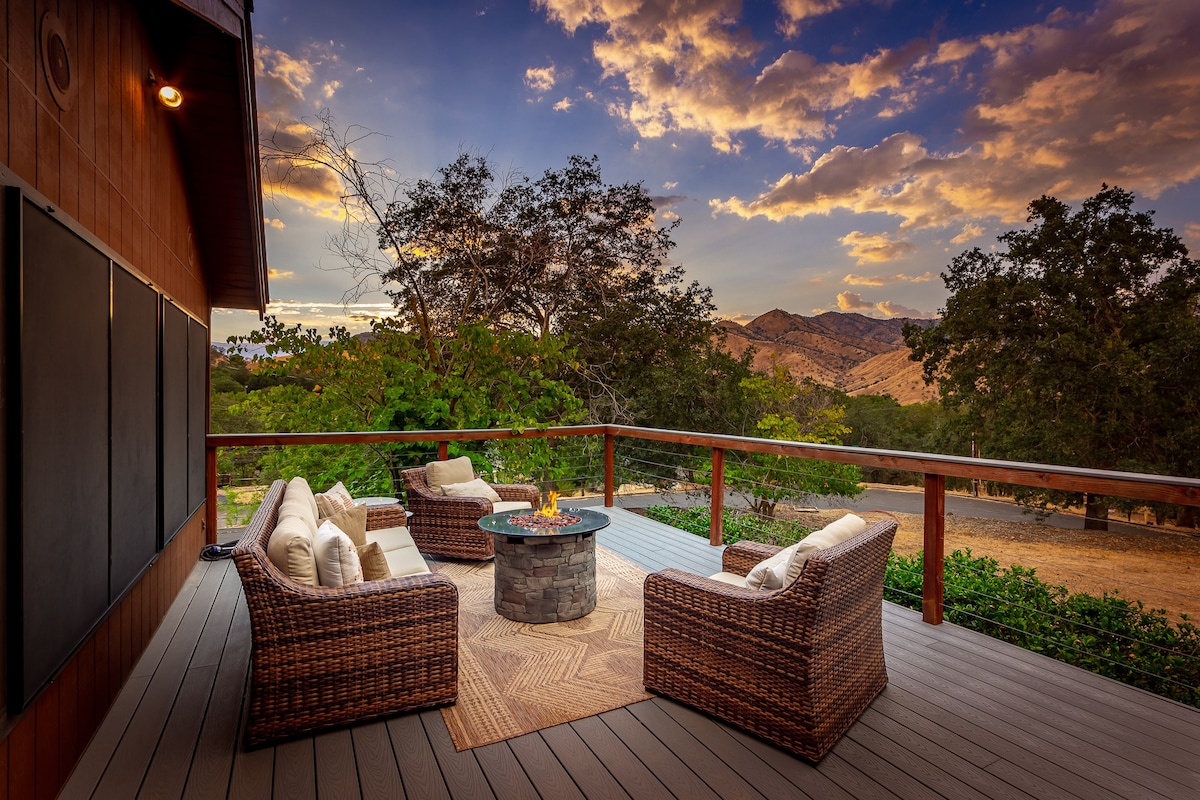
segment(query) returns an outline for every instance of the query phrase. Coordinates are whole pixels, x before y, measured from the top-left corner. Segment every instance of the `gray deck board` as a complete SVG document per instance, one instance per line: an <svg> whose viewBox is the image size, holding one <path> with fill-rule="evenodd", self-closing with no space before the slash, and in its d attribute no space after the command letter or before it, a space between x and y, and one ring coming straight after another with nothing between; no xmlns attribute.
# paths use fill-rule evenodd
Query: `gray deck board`
<svg viewBox="0 0 1200 800"><path fill-rule="evenodd" d="M250 647L249 621L236 572L229 562L199 562L66 785L61 797L290 798L590 798L594 797L901 798L1192 798L1200 796L1200 712L954 625L928 626L916 612L885 603L884 626L890 685L817 767L756 738L666 699L654 698L593 717L461 753L455 752L438 710L425 710L249 751L241 743ZM629 511L611 509L612 522L597 541L648 571L672 566L707 575L720 570L721 548Z"/></svg>

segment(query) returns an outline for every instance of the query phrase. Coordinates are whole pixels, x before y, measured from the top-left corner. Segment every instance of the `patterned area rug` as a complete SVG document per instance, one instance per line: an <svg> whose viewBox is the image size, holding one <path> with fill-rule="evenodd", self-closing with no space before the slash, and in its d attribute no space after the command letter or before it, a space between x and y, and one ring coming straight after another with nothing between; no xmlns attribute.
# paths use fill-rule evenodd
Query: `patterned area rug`
<svg viewBox="0 0 1200 800"><path fill-rule="evenodd" d="M458 752L608 711L651 697L642 686L643 611L643 570L603 548L596 547L598 603L594 611L579 619L560 623L532 624L510 621L494 612L493 563L434 562L434 570L451 578L459 589L460 651L459 697L456 704L441 711Z"/></svg>

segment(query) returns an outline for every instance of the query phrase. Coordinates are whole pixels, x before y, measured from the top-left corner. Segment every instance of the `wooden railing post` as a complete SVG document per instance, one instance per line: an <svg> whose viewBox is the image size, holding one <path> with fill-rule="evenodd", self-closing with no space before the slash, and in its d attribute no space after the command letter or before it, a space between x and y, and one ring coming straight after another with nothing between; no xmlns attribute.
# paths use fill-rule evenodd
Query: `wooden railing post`
<svg viewBox="0 0 1200 800"><path fill-rule="evenodd" d="M217 447L210 445L206 445L206 473L207 477L206 494L206 544L212 545L217 543L217 492L218 470Z"/></svg>
<svg viewBox="0 0 1200 800"><path fill-rule="evenodd" d="M725 476L724 472L725 452L724 448L712 448L712 457L711 505L710 516L710 544L717 547L723 543L723 512Z"/></svg>
<svg viewBox="0 0 1200 800"><path fill-rule="evenodd" d="M943 620L944 592L944 542L945 520L945 475L926 474L924 478L924 548L922 610L923 620L930 624L941 624Z"/></svg>
<svg viewBox="0 0 1200 800"><path fill-rule="evenodd" d="M611 508L614 504L615 456L615 437L607 432L604 436L604 506Z"/></svg>
<svg viewBox="0 0 1200 800"><path fill-rule="evenodd" d="M449 441L438 441L438 461L444 461L449 459L448 448Z"/></svg>

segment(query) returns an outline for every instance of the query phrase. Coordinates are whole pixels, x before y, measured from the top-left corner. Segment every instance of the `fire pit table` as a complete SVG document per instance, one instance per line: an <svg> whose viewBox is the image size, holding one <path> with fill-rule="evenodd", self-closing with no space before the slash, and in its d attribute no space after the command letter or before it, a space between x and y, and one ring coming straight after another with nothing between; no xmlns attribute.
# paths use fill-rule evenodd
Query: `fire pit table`
<svg viewBox="0 0 1200 800"><path fill-rule="evenodd" d="M494 535L495 557L495 610L501 615L516 621L531 623L550 623L576 619L590 613L596 605L595 548L595 532L607 526L611 519L605 514L587 509L562 509L564 513L580 520L571 524L530 528L510 523L510 517L529 516L527 511L500 512L483 517L478 524L481 529Z"/></svg>

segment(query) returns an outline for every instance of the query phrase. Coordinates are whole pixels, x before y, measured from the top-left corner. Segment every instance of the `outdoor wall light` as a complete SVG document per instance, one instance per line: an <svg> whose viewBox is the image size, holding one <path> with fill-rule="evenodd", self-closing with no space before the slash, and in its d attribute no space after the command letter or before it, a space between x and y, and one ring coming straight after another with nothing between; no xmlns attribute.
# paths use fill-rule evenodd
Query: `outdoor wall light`
<svg viewBox="0 0 1200 800"><path fill-rule="evenodd" d="M156 96L159 102L164 106L171 109L177 109L183 104L183 96L181 91L177 87L167 84L160 84L152 70L148 72L147 82L152 86L156 88Z"/></svg>

